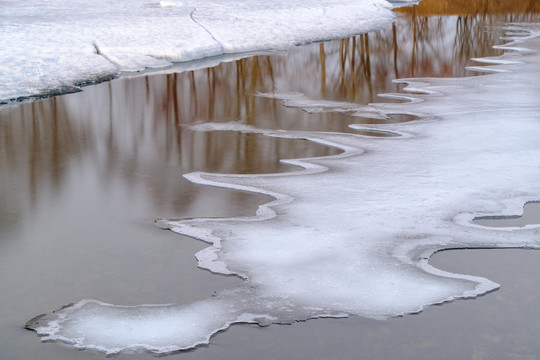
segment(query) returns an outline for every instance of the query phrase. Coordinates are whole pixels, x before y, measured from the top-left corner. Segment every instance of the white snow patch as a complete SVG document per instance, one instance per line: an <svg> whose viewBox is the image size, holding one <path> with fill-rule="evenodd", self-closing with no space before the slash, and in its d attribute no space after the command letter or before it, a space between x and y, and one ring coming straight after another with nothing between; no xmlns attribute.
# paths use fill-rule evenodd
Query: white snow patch
<svg viewBox="0 0 540 360"><path fill-rule="evenodd" d="M33 0L3 1L0 16L0 41L2 48L0 55L0 103L18 99L78 90L81 85L115 77L121 72L132 72L168 67L174 62L184 62L226 54L286 48L301 43L336 38L369 31L387 24L393 17L389 3L383 0L298 0L294 1L236 0L216 0L158 1L146 0L114 1L52 0L45 2Z"/></svg>

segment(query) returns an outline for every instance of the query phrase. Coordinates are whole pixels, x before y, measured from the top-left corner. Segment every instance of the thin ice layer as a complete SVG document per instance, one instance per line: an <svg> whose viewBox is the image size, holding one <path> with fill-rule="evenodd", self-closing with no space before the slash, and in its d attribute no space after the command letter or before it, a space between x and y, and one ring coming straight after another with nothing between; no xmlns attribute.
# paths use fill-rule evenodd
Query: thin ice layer
<svg viewBox="0 0 540 360"><path fill-rule="evenodd" d="M126 1L109 1L55 0L44 2L32 0L2 1L0 17L0 41L2 48L0 55L0 103L26 97L75 91L81 85L115 77L121 71L139 71L170 66L172 62L182 62L233 53L281 48L305 42L339 37L369 31L388 23L392 18L389 4L383 0L343 1L329 0L269 1L257 0L226 1L208 0L169 1L138 0Z"/></svg>
<svg viewBox="0 0 540 360"><path fill-rule="evenodd" d="M198 254L200 266L216 272L237 273L246 279L245 284L236 290L220 292L213 298L190 304L158 307L121 307L90 301L83 301L44 317L34 328L44 339L65 341L79 348L94 348L108 353L141 350L164 353L206 342L212 334L236 322L279 323L321 316L343 316L351 314L373 317L387 317L420 311L424 306L462 297L472 297L496 288L497 284L485 279L447 273L430 267L426 261L432 253L441 249L473 247L540 247L540 224L520 228L488 228L470 223L476 215L516 213L525 202L539 199L540 141L536 135L540 130L540 88L537 80L540 57L540 35L539 31L513 46L530 50L509 53L498 59L488 60L495 74L479 77L452 79L406 79L415 101L404 104L377 104L357 108L355 114L372 114L382 118L392 113L412 113L422 117L419 121L400 124L377 125L378 129L403 135L389 138L373 138L351 134L269 131L233 123L198 126L199 130L260 132L268 135L304 138L342 148L345 153L325 158L285 160L300 167L299 171L270 175L224 175L193 173L188 178L201 184L232 188L272 195L277 200L262 206L253 217L228 219L199 219L167 222L171 230L207 241L211 246ZM342 108L334 102L314 101L323 112ZM315 108L308 98L288 106L307 106L311 111ZM99 331L107 328L106 339Z"/></svg>
<svg viewBox="0 0 540 360"><path fill-rule="evenodd" d="M228 292L212 298L182 306L164 305L117 306L93 300L84 300L51 315L42 317L27 325L27 327L37 327L39 332L54 334L42 337L44 340L51 339L60 340L84 349L100 351L110 354L122 352L137 352L143 350L159 353L167 353L192 348L200 344L208 342L210 337L215 331L229 327L232 323L270 323L275 319L267 315L247 312L242 300L247 294L241 288L236 291ZM233 298L238 299L237 303L229 301ZM237 311L238 304L244 311Z"/></svg>

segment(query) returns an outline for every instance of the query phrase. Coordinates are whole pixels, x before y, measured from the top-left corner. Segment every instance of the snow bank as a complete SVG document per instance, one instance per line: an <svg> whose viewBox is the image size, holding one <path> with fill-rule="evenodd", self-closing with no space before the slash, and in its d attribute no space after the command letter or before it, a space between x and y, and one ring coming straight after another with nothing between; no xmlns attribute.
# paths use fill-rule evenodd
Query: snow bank
<svg viewBox="0 0 540 360"><path fill-rule="evenodd" d="M183 62L231 53L285 48L297 44L346 36L375 29L388 23L393 17L389 3L382 0L299 0L295 1L225 0L152 1L148 0L114 1L52 0L45 3L33 0L2 1L0 16L0 41L2 48L0 55L0 104L17 99L77 91L81 85L113 78L123 71L139 71L170 66L172 62Z"/></svg>

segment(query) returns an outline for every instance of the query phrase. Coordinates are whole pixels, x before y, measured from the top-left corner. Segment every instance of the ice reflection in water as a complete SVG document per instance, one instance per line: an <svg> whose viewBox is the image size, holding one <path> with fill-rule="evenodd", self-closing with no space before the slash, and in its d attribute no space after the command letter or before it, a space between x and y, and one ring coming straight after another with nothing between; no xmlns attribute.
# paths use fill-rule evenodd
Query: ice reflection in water
<svg viewBox="0 0 540 360"><path fill-rule="evenodd" d="M253 149L233 134L214 135L195 133L182 139L180 125L210 120L218 121L240 120L261 127L349 131L345 124L350 121L346 114L308 114L296 109L284 109L276 101L250 96L257 91L303 91L315 98L336 99L359 102L377 101L376 92L395 91L396 85L390 83L397 61L390 62L385 50L395 51L393 43L383 35L387 45L376 46L379 33L356 38L356 47L368 37L369 56L364 52L364 65L355 57L354 73L363 75L361 83L367 90L354 89L346 80L353 74L349 67L353 39L324 44L325 55L321 57L319 44L301 48L284 58L276 57L247 59L214 68L177 75L166 75L116 82L86 89L84 93L2 110L0 116L2 131L0 158L2 189L11 189L1 193L2 231L2 247L2 313L10 324L20 324L38 311L44 311L84 296L119 303L166 302L183 297L174 287L192 288L200 281L211 281L194 274L181 285L167 279L171 273L185 272L186 267L166 268L155 276L142 274L146 271L157 272L154 265L164 263L163 257L152 255L156 244L140 245L149 239L134 240L140 229L127 230L126 221L148 221L155 216L220 216L251 212L261 200L216 189L190 187L188 202L181 194L187 185L178 175L182 171L199 168L214 169L213 160L193 151L192 144L201 144L201 149L214 148L216 137L222 140L221 146L227 149L232 141L240 149ZM69 224L68 233L58 232L58 224L66 226L68 215L81 207L89 207L85 192L99 198L92 224L105 223L104 229L89 228L80 223ZM52 348L34 347L32 338L26 342L3 329L2 348L15 353L49 353L51 358L71 357L72 353L58 353ZM416 63L421 47L447 49L446 45L433 45L423 37L417 37L415 56L405 56L403 70L396 71L401 76L410 76L413 70L418 74L424 65ZM247 167L233 160L220 162L216 171L273 171L281 167L276 158L260 167L252 164L263 160L255 160ZM104 255L98 248L133 247L135 242L138 251L128 252L131 260L123 261L125 250L114 252L117 257L99 261ZM429 54L432 63L450 64L467 63L466 56L460 60L434 51ZM106 220L111 213L102 213L106 198L118 191L123 193L112 198L121 205L112 208L114 221ZM86 254L71 254L65 236L71 241L79 241ZM310 146L307 152L280 153L283 157L305 156L317 148L320 154L331 150ZM479 42L474 56L491 54L489 39L485 43ZM99 241L100 232L115 232L115 237L106 239L110 245ZM78 271L79 267L87 267L100 274L96 278ZM419 28L414 22L396 24L396 37L401 26ZM450 30L459 20L470 25L472 21L458 18L447 23ZM324 58L326 80L312 75L320 72ZM444 23L443 19L425 17L424 23ZM121 271L135 271L137 279L130 280L127 274L116 274ZM103 277L113 284L126 284L121 289L103 284ZM208 290L200 289L191 297L206 296ZM47 263L52 261L62 265L51 269ZM435 76L445 66L430 69ZM144 271L136 272L132 263L137 263ZM271 69L260 65L264 62L274 64ZM81 262L66 262L71 255ZM90 257L96 263L84 262L83 257ZM310 64L312 72L304 72L304 66ZM39 114L54 119L49 124ZM66 197L78 197L78 201L65 201ZM43 272L36 280L30 273ZM18 265L20 257L26 259L24 266ZM386 70L374 71L376 63ZM460 76L461 66L456 65L456 74ZM53 232L56 236L48 237L42 233ZM24 227L33 231L12 231ZM268 147L260 146L259 152L264 153ZM214 151L227 159L226 152ZM179 245L171 243L166 252ZM472 26L466 35L475 35ZM488 20L495 22L496 16L487 16ZM174 258L165 260L173 267ZM276 143L269 148L285 147ZM41 295L38 300L35 295L37 288ZM27 247L37 249L28 254ZM366 71L367 57L371 68ZM211 287L224 280L212 282ZM152 261L141 261L148 256ZM120 240L126 236L132 241ZM177 252L176 259L183 255Z"/></svg>

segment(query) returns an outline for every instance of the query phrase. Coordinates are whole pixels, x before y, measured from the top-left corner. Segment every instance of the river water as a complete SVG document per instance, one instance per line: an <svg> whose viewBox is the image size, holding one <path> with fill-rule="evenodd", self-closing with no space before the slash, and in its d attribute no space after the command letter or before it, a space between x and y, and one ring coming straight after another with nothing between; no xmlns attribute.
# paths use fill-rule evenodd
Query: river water
<svg viewBox="0 0 540 360"><path fill-rule="evenodd" d="M405 77L481 75L465 69L474 57L499 55L493 45L503 43L504 22L537 20L538 6L534 1L513 2L512 10L483 1L444 7L445 2L427 0L419 7L402 9L395 23L380 31L326 43L305 45L284 53L267 54L225 62L210 68L191 63L193 70L123 78L85 88L83 92L0 108L0 319L0 352L2 359L103 359L104 354L77 351L59 344L41 344L35 334L22 328L29 318L83 298L99 299L113 304L176 303L206 298L216 291L240 284L240 278L219 276L197 268L194 254L206 245L155 227L154 219L251 215L267 198L253 194L192 184L180 175L193 171L229 173L267 173L293 170L279 159L336 155L339 150L310 142L234 132L194 132L185 126L198 123L238 121L261 128L352 132L346 115L334 113L312 114L284 107L279 100L252 95L278 90L301 92L313 98L363 103L393 101L377 95L401 90L392 80ZM286 326L235 326L211 340L210 345L188 352L170 355L173 359L274 359L391 359L487 359L498 358L533 359L540 351L536 338L540 325L531 315L540 300L535 272L538 253L517 250L462 250L437 253L430 263L445 270L487 277L502 284L500 291L475 299L431 307L419 314L381 321L360 318L324 319ZM505 221L538 222L537 206L530 204L524 217ZM391 119L397 122L414 120L411 116L397 114ZM501 219L478 219L488 226L500 224ZM121 356L147 360L151 354L125 355ZM364 119L368 123L376 123L378 119Z"/></svg>

